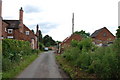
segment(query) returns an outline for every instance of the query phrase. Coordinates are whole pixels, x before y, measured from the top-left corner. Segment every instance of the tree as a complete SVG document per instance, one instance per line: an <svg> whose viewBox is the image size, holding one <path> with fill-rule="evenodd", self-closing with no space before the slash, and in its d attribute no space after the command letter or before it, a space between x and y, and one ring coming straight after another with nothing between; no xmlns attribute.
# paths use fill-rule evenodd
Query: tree
<svg viewBox="0 0 120 80"><path fill-rule="evenodd" d="M33 28L31 31L34 33L34 32Z"/></svg>
<svg viewBox="0 0 120 80"><path fill-rule="evenodd" d="M39 42L43 43L42 42L42 34L40 29L39 31L39 40L38 38Z"/></svg>
<svg viewBox="0 0 120 80"><path fill-rule="evenodd" d="M89 37L90 35L90 33L86 33L85 31L81 30L82 31L78 31L74 32L74 34L78 34L85 38Z"/></svg>
<svg viewBox="0 0 120 80"><path fill-rule="evenodd" d="M47 47L56 45L56 42L52 39L53 38L48 35L47 35L43 37L43 44Z"/></svg>
<svg viewBox="0 0 120 80"><path fill-rule="evenodd" d="M119 28L115 31L117 31L116 36L118 38L120 38L120 26L117 27Z"/></svg>

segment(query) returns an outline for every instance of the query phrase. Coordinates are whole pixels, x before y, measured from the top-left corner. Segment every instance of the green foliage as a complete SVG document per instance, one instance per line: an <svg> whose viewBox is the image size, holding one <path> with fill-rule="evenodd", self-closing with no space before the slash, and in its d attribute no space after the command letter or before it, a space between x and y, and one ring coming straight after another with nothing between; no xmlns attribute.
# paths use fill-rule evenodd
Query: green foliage
<svg viewBox="0 0 120 80"><path fill-rule="evenodd" d="M120 27L119 25L117 30L116 37L119 38L120 38Z"/></svg>
<svg viewBox="0 0 120 80"><path fill-rule="evenodd" d="M79 50L80 52L79 48L73 47L74 48L70 47L69 49L65 50L64 54L62 56L66 58L67 60L71 62L76 60L76 59L79 57L75 55L79 55Z"/></svg>
<svg viewBox="0 0 120 80"><path fill-rule="evenodd" d="M3 58L4 62L3 60L3 64L7 64L2 68L6 69L7 67L7 70L5 71L3 71L2 76L3 80L6 79L4 80L8 80L8 78L14 78L27 67L30 63L34 61L38 56L37 54L33 54L24 56L23 55L24 59L25 60L23 60L18 63L12 63L7 59Z"/></svg>
<svg viewBox="0 0 120 80"><path fill-rule="evenodd" d="M33 29L31 30L34 34L35 33Z"/></svg>
<svg viewBox="0 0 120 80"><path fill-rule="evenodd" d="M31 55L33 53L31 47L30 48L30 43L26 41L15 40L11 39L3 39L2 44L2 48L3 50L2 54L3 58L2 57L3 61L3 65L2 63L3 71L3 72L9 70L11 68L12 68L13 65L14 66L15 63L19 63L20 61L24 59L24 56ZM12 66L10 65L12 64Z"/></svg>
<svg viewBox="0 0 120 80"><path fill-rule="evenodd" d="M44 47L43 43L39 42L39 48L42 52L44 49Z"/></svg>
<svg viewBox="0 0 120 80"><path fill-rule="evenodd" d="M3 56L6 57L14 56L26 55L30 54L32 49L30 47L30 43L26 41L22 41L10 39L5 39L2 41L3 51ZM19 54L20 54L21 55L19 55Z"/></svg>
<svg viewBox="0 0 120 80"><path fill-rule="evenodd" d="M93 43L92 45L92 40L90 38L86 38L79 42L73 41L72 40L71 46L73 46L65 50L63 54L62 53L62 57L68 61L74 66L76 66L83 69L83 70L88 72L89 73L93 73L98 74L96 75L100 78L118 78L119 75L120 77L120 68L119 70L120 62L120 39L115 40L114 44L108 47L96 47Z"/></svg>
<svg viewBox="0 0 120 80"><path fill-rule="evenodd" d="M95 47L92 43L92 39L90 38L86 38L84 39L78 43L78 45L79 49L83 51L87 51L91 50Z"/></svg>
<svg viewBox="0 0 120 80"><path fill-rule="evenodd" d="M2 70L5 71L12 69L12 65L13 65L9 59L7 58L3 58L2 61L3 62L2 65L2 67L3 65Z"/></svg>
<svg viewBox="0 0 120 80"><path fill-rule="evenodd" d="M56 42L52 39L53 38L48 35L47 34L44 38L43 36L43 44L47 47L48 47L56 45Z"/></svg>
<svg viewBox="0 0 120 80"><path fill-rule="evenodd" d="M89 37L90 35L90 33L86 33L85 31L81 30L82 31L78 31L74 32L74 34L78 34L85 38Z"/></svg>
<svg viewBox="0 0 120 80"><path fill-rule="evenodd" d="M89 65L90 65L90 57L88 53L81 53L79 56L79 57L76 62L76 64L77 66L83 68L81 69L87 70Z"/></svg>
<svg viewBox="0 0 120 80"><path fill-rule="evenodd" d="M71 41L71 46L73 47L77 47L78 45L78 41L74 40Z"/></svg>
<svg viewBox="0 0 120 80"><path fill-rule="evenodd" d="M42 33L40 29L39 31L39 36L38 41L42 43Z"/></svg>

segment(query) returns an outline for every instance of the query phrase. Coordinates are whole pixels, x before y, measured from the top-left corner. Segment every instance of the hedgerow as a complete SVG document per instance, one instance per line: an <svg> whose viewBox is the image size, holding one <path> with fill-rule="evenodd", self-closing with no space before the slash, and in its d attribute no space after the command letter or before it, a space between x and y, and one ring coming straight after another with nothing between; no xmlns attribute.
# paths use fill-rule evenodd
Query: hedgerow
<svg viewBox="0 0 120 80"><path fill-rule="evenodd" d="M30 46L30 43L28 41L24 41L9 39L3 39L2 42L2 70L3 72L11 69L15 66L13 65L19 64L20 61L24 60L24 56L31 55L33 53L33 51ZM35 50L34 52L35 53Z"/></svg>

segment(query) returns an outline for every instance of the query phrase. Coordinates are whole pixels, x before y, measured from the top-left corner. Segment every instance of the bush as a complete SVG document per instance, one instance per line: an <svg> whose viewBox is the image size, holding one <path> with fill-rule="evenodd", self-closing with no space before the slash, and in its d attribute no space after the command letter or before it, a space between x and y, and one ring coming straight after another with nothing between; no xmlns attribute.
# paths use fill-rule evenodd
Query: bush
<svg viewBox="0 0 120 80"><path fill-rule="evenodd" d="M3 48L2 54L3 57L2 60L3 65L2 63L3 68L2 66L4 72L5 71L11 69L14 65L13 64L19 63L22 59L23 61L24 56L31 55L33 53L31 47L30 48L30 43L28 41L24 41L9 39L3 39L2 44L2 50Z"/></svg>
<svg viewBox="0 0 120 80"><path fill-rule="evenodd" d="M39 49L43 51L44 49L44 44L40 42L39 43Z"/></svg>
<svg viewBox="0 0 120 80"><path fill-rule="evenodd" d="M76 62L76 66L77 66L85 70L87 70L89 65L90 65L90 57L88 53L81 53L77 59Z"/></svg>
<svg viewBox="0 0 120 80"><path fill-rule="evenodd" d="M78 41L74 40L71 41L71 46L73 47L77 47L78 45Z"/></svg>
<svg viewBox="0 0 120 80"><path fill-rule="evenodd" d="M97 48L94 44L93 45L91 40L90 38L86 38L79 42L73 41L72 40L71 46L73 46L65 50L63 54L62 55L64 58L72 64L72 66L76 66L83 69L84 70L90 73L95 73L100 78L118 78L120 75L120 67L119 69L120 63L120 39L115 40L114 44L108 47L99 47Z"/></svg>
<svg viewBox="0 0 120 80"><path fill-rule="evenodd" d="M2 68L3 72L5 71L9 71L8 70L12 69L12 65L13 65L9 59L5 58L3 58L2 60L3 64L2 62Z"/></svg>
<svg viewBox="0 0 120 80"><path fill-rule="evenodd" d="M77 59L79 54L80 54L80 52L79 48L75 47L69 47L69 49L66 49L63 54L62 56L65 58L66 58L67 61L73 62Z"/></svg>
<svg viewBox="0 0 120 80"><path fill-rule="evenodd" d="M88 51L92 49L94 47L92 43L92 39L90 38L84 38L83 40L78 43L78 46L80 50L83 50Z"/></svg>

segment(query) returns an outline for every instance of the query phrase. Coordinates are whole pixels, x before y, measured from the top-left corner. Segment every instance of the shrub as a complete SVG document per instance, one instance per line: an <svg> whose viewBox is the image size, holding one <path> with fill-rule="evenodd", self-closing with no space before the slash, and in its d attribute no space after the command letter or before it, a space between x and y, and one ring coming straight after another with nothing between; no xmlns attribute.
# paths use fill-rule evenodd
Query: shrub
<svg viewBox="0 0 120 80"><path fill-rule="evenodd" d="M90 65L90 57L88 53L81 53L77 59L76 61L76 65L81 68L85 70L87 70L89 65Z"/></svg>
<svg viewBox="0 0 120 80"><path fill-rule="evenodd" d="M43 43L39 42L39 49L43 51L44 49L44 47Z"/></svg>
<svg viewBox="0 0 120 80"><path fill-rule="evenodd" d="M65 50L63 54L61 55L65 57L64 58L72 64L72 66L76 66L83 69L84 70L90 73L95 73L100 78L118 78L120 75L120 67L119 69L120 63L120 39L115 40L114 44L108 47L98 47L98 48L94 45L93 45L91 40L90 38L86 38L79 42L73 41L71 45L73 46Z"/></svg>
<svg viewBox="0 0 120 80"><path fill-rule="evenodd" d="M74 40L71 41L71 46L73 47L77 47L78 45L78 41Z"/></svg>
<svg viewBox="0 0 120 80"><path fill-rule="evenodd" d="M88 51L92 49L93 48L92 39L90 38L85 38L77 44L79 45L78 46L80 50L84 50Z"/></svg>
<svg viewBox="0 0 120 80"><path fill-rule="evenodd" d="M11 68L13 67L11 66L15 66L11 64L18 63L22 60L24 56L31 55L32 54L32 50L30 46L30 43L26 41L15 40L11 39L3 39L2 44L2 50L3 48L2 55L3 56L2 60L3 66L2 64L3 68L3 71L5 71Z"/></svg>
<svg viewBox="0 0 120 80"><path fill-rule="evenodd" d="M5 72L3 71L7 71L11 69L12 69L12 65L13 65L9 59L7 58L3 58L2 61L3 62L2 65L2 71Z"/></svg>
<svg viewBox="0 0 120 80"><path fill-rule="evenodd" d="M73 62L77 59L79 54L80 54L80 52L79 48L75 47L69 47L69 49L66 49L63 54L62 56L65 58L66 58L67 61L69 61Z"/></svg>

